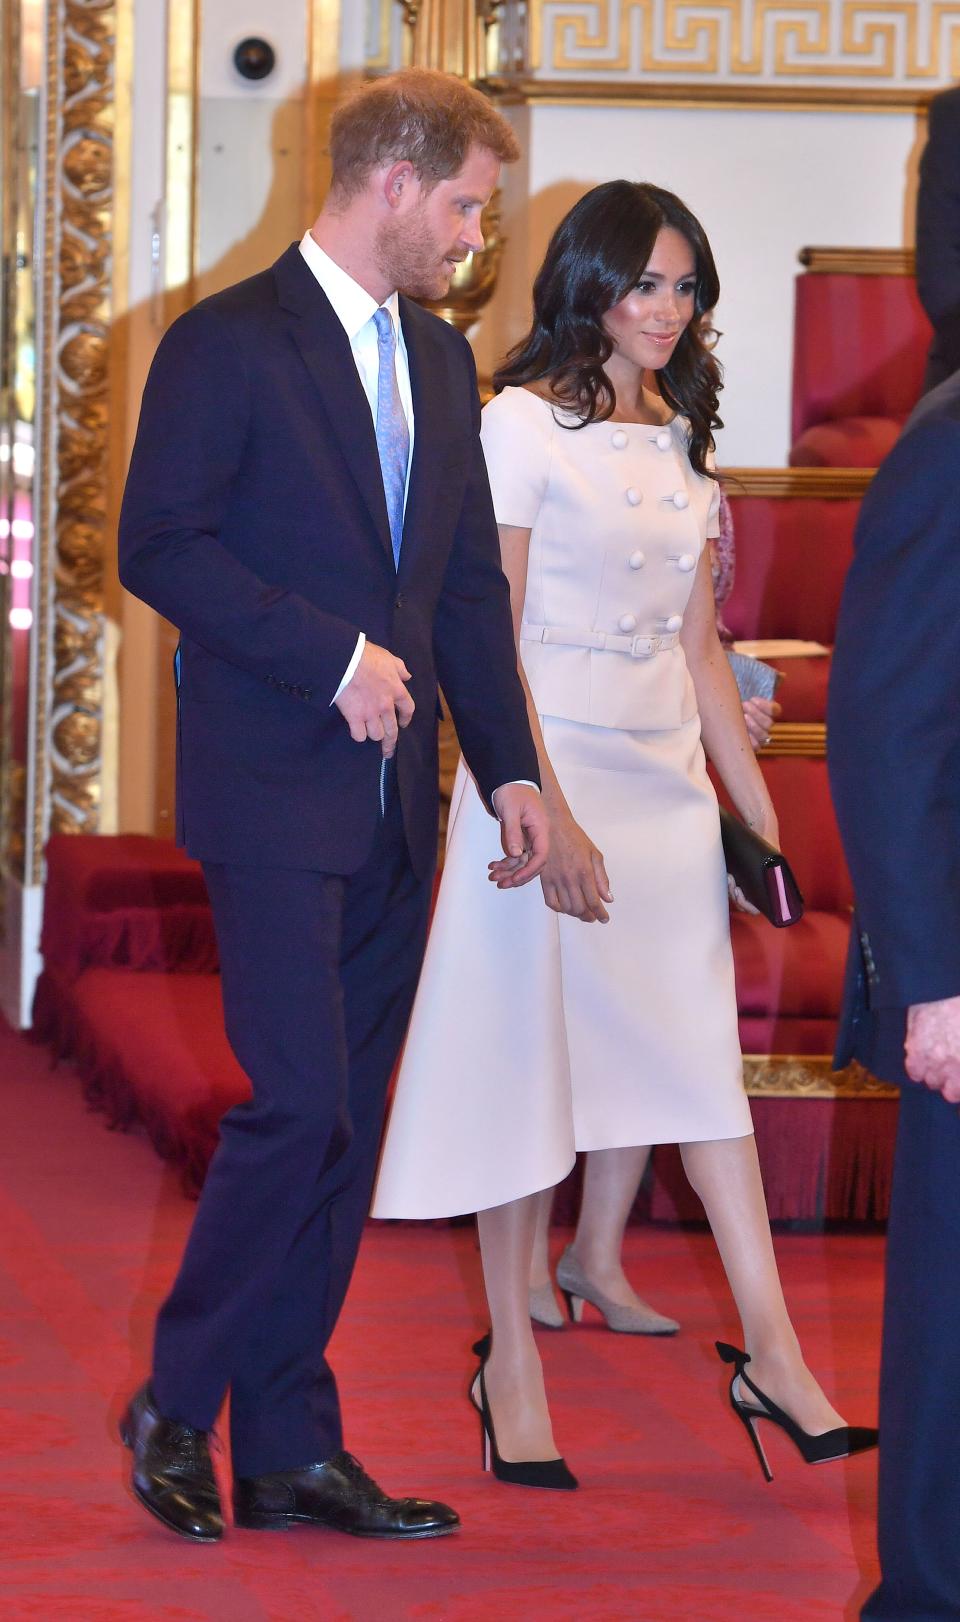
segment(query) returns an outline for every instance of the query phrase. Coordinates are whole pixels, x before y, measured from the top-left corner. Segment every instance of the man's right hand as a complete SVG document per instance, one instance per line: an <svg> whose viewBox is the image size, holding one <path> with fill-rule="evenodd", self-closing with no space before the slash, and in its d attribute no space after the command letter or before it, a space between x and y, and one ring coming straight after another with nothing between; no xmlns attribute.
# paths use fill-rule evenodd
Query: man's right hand
<svg viewBox="0 0 960 1622"><path fill-rule="evenodd" d="M360 744L369 739L382 743L383 756L389 759L395 754L400 727L406 727L412 719L415 708L414 701L404 684L412 678L402 659L367 640L354 676L334 702L347 722L352 739Z"/></svg>

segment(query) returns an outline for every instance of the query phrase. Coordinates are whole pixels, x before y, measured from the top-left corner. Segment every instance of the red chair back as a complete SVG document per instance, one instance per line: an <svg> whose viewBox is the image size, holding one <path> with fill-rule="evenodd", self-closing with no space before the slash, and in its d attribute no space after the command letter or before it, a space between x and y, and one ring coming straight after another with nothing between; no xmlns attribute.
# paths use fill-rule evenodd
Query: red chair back
<svg viewBox="0 0 960 1622"><path fill-rule="evenodd" d="M843 583L852 553L852 540L860 503L858 497L832 500L738 496L734 487L729 490L736 540L736 572L733 590L722 611L725 623L737 639L798 638L832 644Z"/></svg>
<svg viewBox="0 0 960 1622"><path fill-rule="evenodd" d="M800 273L796 279L793 383L792 443L810 426L850 417L873 417L905 420L919 398L931 330L910 275Z"/></svg>

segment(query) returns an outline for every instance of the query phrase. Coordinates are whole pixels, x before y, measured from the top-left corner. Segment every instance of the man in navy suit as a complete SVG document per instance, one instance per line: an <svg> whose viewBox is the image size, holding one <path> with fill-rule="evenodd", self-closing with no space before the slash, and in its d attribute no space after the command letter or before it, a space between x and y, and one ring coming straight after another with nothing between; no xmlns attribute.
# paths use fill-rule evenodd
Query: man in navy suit
<svg viewBox="0 0 960 1622"><path fill-rule="evenodd" d="M312 1522L363 1536L438 1537L459 1523L445 1504L386 1495L344 1448L336 1386L324 1353L348 1287L370 1194L388 1080L410 1010L424 943L437 835L438 679L504 851L491 876L505 890L531 880L546 860L547 834L482 452L475 370L466 340L396 290L434 299L446 292L456 263L483 245L479 219L505 161L520 155L511 128L479 93L444 75L415 70L369 84L337 112L332 129L332 191L314 227L270 269L197 305L167 332L150 373L121 516L122 582L178 626L178 839L202 862L217 927L227 1034L251 1082L252 1100L226 1115L179 1274L158 1319L152 1378L132 1400L121 1429L134 1454L133 1491L174 1532L211 1542L224 1528L206 1440L229 1388L236 1524L264 1529Z"/></svg>
<svg viewBox="0 0 960 1622"><path fill-rule="evenodd" d="M872 1622L942 1622L960 1616L960 633L960 371L925 396L865 496L838 624L828 706L829 774L857 902L836 1063L857 1059L878 1076L902 1087L889 1229L881 1385L879 1545L883 1580L861 1613Z"/></svg>
<svg viewBox="0 0 960 1622"><path fill-rule="evenodd" d="M934 328L925 377L925 389L932 389L960 367L960 85L940 93L930 101L928 113L928 140L921 157L916 214L916 273L919 297Z"/></svg>

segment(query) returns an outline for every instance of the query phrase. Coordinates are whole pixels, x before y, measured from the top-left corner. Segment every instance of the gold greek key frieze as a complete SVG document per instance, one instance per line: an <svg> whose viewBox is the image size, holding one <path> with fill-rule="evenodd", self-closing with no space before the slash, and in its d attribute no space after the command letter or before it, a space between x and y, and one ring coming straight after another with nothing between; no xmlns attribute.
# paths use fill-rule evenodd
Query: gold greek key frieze
<svg viewBox="0 0 960 1622"><path fill-rule="evenodd" d="M898 1098L899 1089L876 1078L855 1061L841 1071L834 1072L830 1055L745 1055L743 1060L745 1088L750 1097L857 1099L889 1100Z"/></svg>
<svg viewBox="0 0 960 1622"><path fill-rule="evenodd" d="M112 259L116 0L54 0L48 18L48 96L43 381L44 416L42 446L46 490L41 515L39 561L45 577L38 637L40 668L49 672L49 696L37 706L37 756L49 770L49 829L45 828L45 795L37 793L34 810L34 861L38 866L45 832L93 832L99 829L103 691L103 580L107 517L109 395L109 329L112 313Z"/></svg>
<svg viewBox="0 0 960 1622"><path fill-rule="evenodd" d="M960 0L530 0L530 59L533 73L653 75L728 81L744 78L768 83L799 78L843 80L850 85L935 86L960 75Z"/></svg>

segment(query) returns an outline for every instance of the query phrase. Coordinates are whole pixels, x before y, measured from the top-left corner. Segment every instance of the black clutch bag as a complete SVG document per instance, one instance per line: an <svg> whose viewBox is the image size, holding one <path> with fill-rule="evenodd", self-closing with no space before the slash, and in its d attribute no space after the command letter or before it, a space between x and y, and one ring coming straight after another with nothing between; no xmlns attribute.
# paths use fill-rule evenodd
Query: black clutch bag
<svg viewBox="0 0 960 1622"><path fill-rule="evenodd" d="M722 843L727 870L741 890L745 898L776 927L781 928L795 924L803 915L804 907L803 898L791 869L785 857L738 818L722 807L720 811Z"/></svg>

